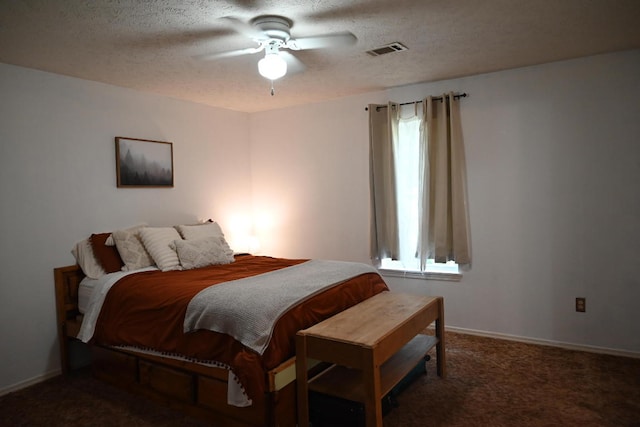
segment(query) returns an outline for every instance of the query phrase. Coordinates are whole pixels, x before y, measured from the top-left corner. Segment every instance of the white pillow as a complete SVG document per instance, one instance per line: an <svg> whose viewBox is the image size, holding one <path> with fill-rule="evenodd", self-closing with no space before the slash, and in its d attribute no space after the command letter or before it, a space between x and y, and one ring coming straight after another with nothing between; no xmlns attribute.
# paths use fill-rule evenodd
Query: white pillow
<svg viewBox="0 0 640 427"><path fill-rule="evenodd" d="M140 228L138 228L134 231L126 230L120 230L114 231L111 235L113 238L118 251L122 259L125 264L122 268L123 271L131 271L154 265L154 260L144 247L139 234Z"/></svg>
<svg viewBox="0 0 640 427"><path fill-rule="evenodd" d="M176 251L170 247L174 240L182 239L176 229L172 227L145 227L140 230L140 237L145 248L151 256L155 263L161 271L182 270Z"/></svg>
<svg viewBox="0 0 640 427"><path fill-rule="evenodd" d="M71 252L77 263L79 265L86 276L93 279L97 279L103 276L105 272L101 265L97 261L93 252L89 239L84 239L84 240L77 242L72 249Z"/></svg>
<svg viewBox="0 0 640 427"><path fill-rule="evenodd" d="M138 232L140 228L147 226L147 223L141 223L139 224L134 226L126 229L122 229L125 231L133 232L137 233ZM110 234L106 240L105 243L106 246L116 246L116 244L114 239L113 234Z"/></svg>
<svg viewBox="0 0 640 427"><path fill-rule="evenodd" d="M223 237L207 237L198 239L186 240L175 240L172 245L176 250L183 269L193 269L211 265L228 264L234 261L233 252L230 250Z"/></svg>
<svg viewBox="0 0 640 427"><path fill-rule="evenodd" d="M191 225L180 225L176 226L183 239L187 240L191 240L206 237L224 237L222 230L218 223L214 222L203 223L205 224Z"/></svg>
<svg viewBox="0 0 640 427"><path fill-rule="evenodd" d="M200 225L180 225L176 226L181 235L184 240L190 240L199 239L207 237L217 237L221 238L226 249L233 252L229 246L226 240L219 224L215 222L210 222Z"/></svg>

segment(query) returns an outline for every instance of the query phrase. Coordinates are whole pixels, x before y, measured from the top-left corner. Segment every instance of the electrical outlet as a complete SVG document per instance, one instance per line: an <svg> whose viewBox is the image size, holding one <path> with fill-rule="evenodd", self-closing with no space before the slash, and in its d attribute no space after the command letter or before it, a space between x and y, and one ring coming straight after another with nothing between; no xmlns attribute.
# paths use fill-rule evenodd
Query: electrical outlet
<svg viewBox="0 0 640 427"><path fill-rule="evenodd" d="M586 312L586 298L582 297L577 297L579 298L576 298L575 306L576 312Z"/></svg>

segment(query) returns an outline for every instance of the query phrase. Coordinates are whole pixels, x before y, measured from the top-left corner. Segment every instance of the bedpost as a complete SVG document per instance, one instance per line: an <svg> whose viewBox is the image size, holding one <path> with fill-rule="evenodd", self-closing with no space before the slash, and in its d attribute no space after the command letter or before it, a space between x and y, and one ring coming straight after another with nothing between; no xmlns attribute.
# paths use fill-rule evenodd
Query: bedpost
<svg viewBox="0 0 640 427"><path fill-rule="evenodd" d="M78 289L80 281L84 278L84 274L78 265L54 268L55 289L57 328L60 350L61 365L62 375L68 375L70 368L68 349L68 339L76 336L79 331L80 323L77 318L80 313L78 309Z"/></svg>

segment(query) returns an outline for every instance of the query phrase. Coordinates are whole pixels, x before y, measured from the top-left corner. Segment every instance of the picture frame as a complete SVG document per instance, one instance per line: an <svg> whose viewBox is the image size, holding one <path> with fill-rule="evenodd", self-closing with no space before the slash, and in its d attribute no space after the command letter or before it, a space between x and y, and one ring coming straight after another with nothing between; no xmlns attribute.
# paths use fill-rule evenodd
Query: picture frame
<svg viewBox="0 0 640 427"><path fill-rule="evenodd" d="M174 184L173 151L173 144L169 142L123 137L115 137L116 157L117 188L172 188Z"/></svg>

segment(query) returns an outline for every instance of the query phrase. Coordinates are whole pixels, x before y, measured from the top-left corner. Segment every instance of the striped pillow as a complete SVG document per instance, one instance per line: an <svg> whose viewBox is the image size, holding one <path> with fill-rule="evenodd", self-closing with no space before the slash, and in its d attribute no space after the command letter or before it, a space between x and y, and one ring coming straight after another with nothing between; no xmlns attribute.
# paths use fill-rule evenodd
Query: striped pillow
<svg viewBox="0 0 640 427"><path fill-rule="evenodd" d="M170 246L174 241L182 238L175 228L171 227L146 227L140 230L140 237L145 248L161 271L182 270L176 251Z"/></svg>

